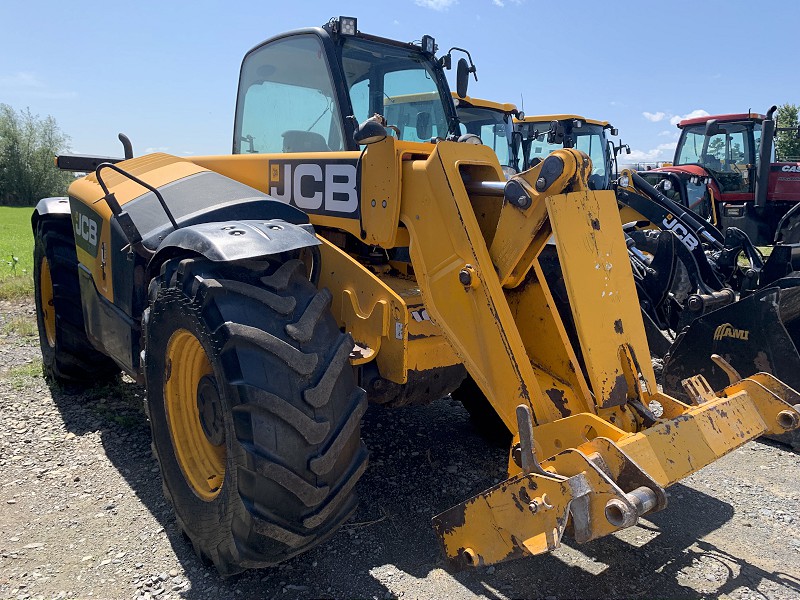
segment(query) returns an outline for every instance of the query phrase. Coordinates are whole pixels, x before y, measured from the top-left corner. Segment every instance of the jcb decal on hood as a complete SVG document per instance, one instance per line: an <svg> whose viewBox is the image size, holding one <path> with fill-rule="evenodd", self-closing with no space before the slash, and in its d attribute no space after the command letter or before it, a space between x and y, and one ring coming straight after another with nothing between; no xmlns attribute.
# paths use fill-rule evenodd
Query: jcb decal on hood
<svg viewBox="0 0 800 600"><path fill-rule="evenodd" d="M356 160L330 159L305 160L301 159L270 160L269 169L269 194L276 199L293 205L308 213L321 215L350 218L358 218L360 205L360 176Z"/></svg>
<svg viewBox="0 0 800 600"><path fill-rule="evenodd" d="M97 256L99 242L102 226L102 220L97 214L82 203L71 199L70 204L73 226L74 235L77 246L87 252L93 257Z"/></svg>

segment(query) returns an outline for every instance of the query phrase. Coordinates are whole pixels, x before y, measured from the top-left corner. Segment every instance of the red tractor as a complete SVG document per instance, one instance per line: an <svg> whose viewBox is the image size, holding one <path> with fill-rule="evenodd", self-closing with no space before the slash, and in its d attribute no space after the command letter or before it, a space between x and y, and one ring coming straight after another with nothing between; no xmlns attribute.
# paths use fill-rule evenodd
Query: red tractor
<svg viewBox="0 0 800 600"><path fill-rule="evenodd" d="M789 128L777 128L774 116L777 107L772 106L765 115L751 113L708 116L683 120L677 125L681 130L673 165L641 173L656 177L655 173L674 173L685 181L684 186L694 190L686 200L692 210L705 217L723 231L729 227L734 226L746 232L756 246L767 246L778 242L791 243L800 242L800 162L774 162L774 134ZM792 128L800 137L800 128Z"/></svg>

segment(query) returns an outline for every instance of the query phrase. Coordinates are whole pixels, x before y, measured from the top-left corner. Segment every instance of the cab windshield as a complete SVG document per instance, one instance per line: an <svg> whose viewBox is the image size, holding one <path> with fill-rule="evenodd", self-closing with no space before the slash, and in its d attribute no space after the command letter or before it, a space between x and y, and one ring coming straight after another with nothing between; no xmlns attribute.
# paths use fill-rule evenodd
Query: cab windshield
<svg viewBox="0 0 800 600"><path fill-rule="evenodd" d="M528 136L523 145L524 159L526 167L533 166L534 159L544 160L552 151L562 148L574 148L587 154L592 160L592 172L590 176L590 181L595 189L608 189L610 181L610 162L604 126L582 122L580 127L575 126L573 120L559 122L563 128L563 136L558 136L555 140L548 142L548 132L551 126L551 122L526 122Z"/></svg>
<svg viewBox="0 0 800 600"><path fill-rule="evenodd" d="M752 170L755 164L755 153L757 149L754 144L754 134L760 141L761 123L747 122L720 122L712 133L707 134L707 125L703 123L688 126L683 129L676 153L675 165L698 164L705 168L718 181L722 192L743 192L750 191Z"/></svg>
<svg viewBox="0 0 800 600"><path fill-rule="evenodd" d="M360 123L377 113L384 116L389 125L397 128L399 139L410 141L428 141L436 137L445 138L448 133L450 113L445 109L445 102L451 102L448 91L443 90L428 60L419 51L382 44L359 38L349 37L342 42L341 59L354 115Z"/></svg>
<svg viewBox="0 0 800 600"><path fill-rule="evenodd" d="M478 135L481 139L482 143L492 148L496 154L501 165L514 167L516 170L516 165L512 165L510 146L513 128L511 115L505 113L501 111L483 107L458 106L457 112L461 126L461 133L468 133Z"/></svg>

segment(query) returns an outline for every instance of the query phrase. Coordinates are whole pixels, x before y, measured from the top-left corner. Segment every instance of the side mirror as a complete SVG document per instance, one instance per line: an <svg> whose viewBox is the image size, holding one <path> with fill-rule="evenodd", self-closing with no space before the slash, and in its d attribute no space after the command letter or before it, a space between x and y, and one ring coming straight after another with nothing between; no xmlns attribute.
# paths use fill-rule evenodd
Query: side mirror
<svg viewBox="0 0 800 600"><path fill-rule="evenodd" d="M368 145L385 139L387 135L386 129L382 125L372 118L370 118L360 124L354 133L353 136L354 141L359 145Z"/></svg>
<svg viewBox="0 0 800 600"><path fill-rule="evenodd" d="M469 76L469 66L465 58L460 58L457 64L456 89L457 94L461 99L467 96Z"/></svg>
<svg viewBox="0 0 800 600"><path fill-rule="evenodd" d="M611 127L610 130L610 135L614 136L618 136L619 134L619 132L617 128Z"/></svg>
<svg viewBox="0 0 800 600"><path fill-rule="evenodd" d="M705 132L705 136L708 137L712 136L717 135L723 132L723 130L720 125L716 119L712 119L706 123Z"/></svg>
<svg viewBox="0 0 800 600"><path fill-rule="evenodd" d="M416 114L416 137L421 140L426 140L432 138L432 124L431 113L426 111L422 111Z"/></svg>
<svg viewBox="0 0 800 600"><path fill-rule="evenodd" d="M552 145L555 144L563 144L564 140L564 129L561 125L558 120L552 120L550 126L550 128L547 133L547 143Z"/></svg>

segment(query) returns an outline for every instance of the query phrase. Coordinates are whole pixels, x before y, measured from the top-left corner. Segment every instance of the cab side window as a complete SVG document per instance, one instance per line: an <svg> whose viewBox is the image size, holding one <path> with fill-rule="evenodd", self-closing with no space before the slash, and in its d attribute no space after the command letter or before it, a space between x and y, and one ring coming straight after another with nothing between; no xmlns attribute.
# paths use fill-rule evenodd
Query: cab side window
<svg viewBox="0 0 800 600"><path fill-rule="evenodd" d="M276 41L253 52L246 58L242 69L236 115L234 153L266 153L339 151L344 149L340 112L331 80L330 71L321 41L314 35L300 35Z"/></svg>

